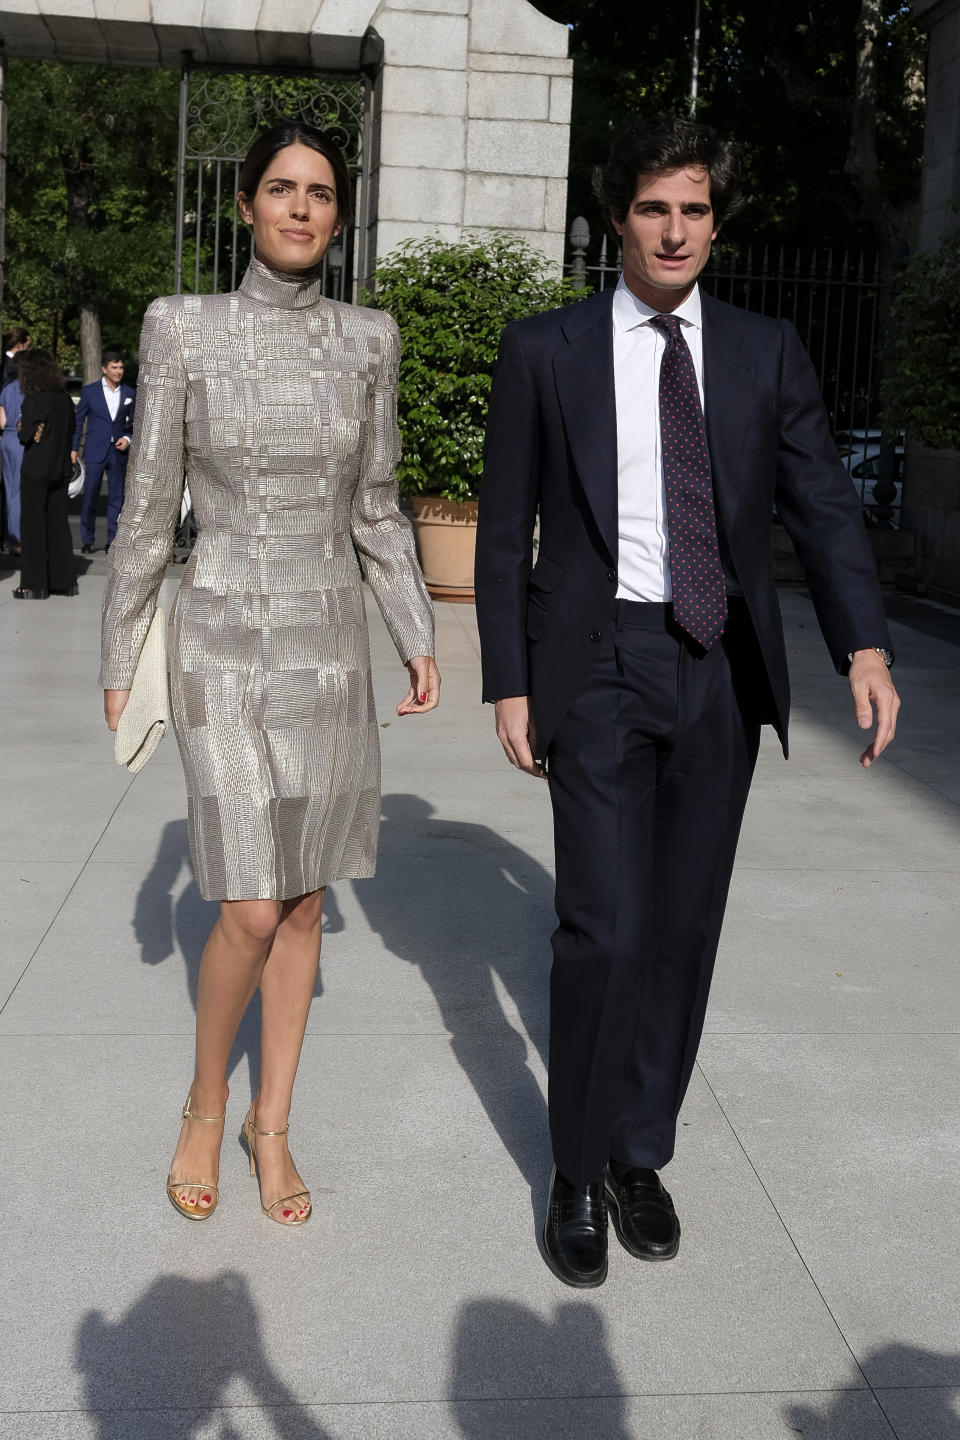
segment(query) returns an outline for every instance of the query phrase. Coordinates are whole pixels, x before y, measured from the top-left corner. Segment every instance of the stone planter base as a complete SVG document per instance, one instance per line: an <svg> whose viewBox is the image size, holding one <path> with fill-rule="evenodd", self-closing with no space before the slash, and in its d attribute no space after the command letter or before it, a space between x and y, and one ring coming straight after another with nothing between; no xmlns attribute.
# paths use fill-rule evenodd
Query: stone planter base
<svg viewBox="0 0 960 1440"><path fill-rule="evenodd" d="M474 566L478 501L453 502L438 496L420 495L412 499L412 517L422 568L429 593L436 600L472 603L474 599Z"/></svg>

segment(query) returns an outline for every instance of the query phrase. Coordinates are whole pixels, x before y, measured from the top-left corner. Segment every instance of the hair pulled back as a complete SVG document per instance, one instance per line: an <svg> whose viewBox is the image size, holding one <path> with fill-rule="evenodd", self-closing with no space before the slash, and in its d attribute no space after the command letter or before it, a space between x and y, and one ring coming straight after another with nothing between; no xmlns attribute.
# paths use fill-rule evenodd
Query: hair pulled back
<svg viewBox="0 0 960 1440"><path fill-rule="evenodd" d="M341 150L328 133L302 122L284 120L263 132L255 139L244 160L239 174L238 189L248 202L253 200L265 172L277 154L292 145L299 144L310 148L327 159L333 172L336 196L337 222L342 229L352 220L352 189L349 172Z"/></svg>

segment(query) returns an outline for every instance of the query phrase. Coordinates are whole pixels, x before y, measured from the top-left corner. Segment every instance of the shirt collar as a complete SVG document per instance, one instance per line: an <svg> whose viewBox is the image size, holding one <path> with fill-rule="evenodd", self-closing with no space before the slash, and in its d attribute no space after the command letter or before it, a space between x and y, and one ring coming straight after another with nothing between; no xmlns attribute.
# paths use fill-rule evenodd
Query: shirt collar
<svg viewBox="0 0 960 1440"><path fill-rule="evenodd" d="M623 332L649 324L651 319L662 312L656 310L637 297L627 286L622 273L614 292L613 305L615 322ZM672 312L686 325L702 328L702 310L699 286L695 285L689 296Z"/></svg>
<svg viewBox="0 0 960 1440"><path fill-rule="evenodd" d="M120 387L119 384L115 389L110 386L106 376L101 376L101 384L106 394L114 394L118 392Z"/></svg>

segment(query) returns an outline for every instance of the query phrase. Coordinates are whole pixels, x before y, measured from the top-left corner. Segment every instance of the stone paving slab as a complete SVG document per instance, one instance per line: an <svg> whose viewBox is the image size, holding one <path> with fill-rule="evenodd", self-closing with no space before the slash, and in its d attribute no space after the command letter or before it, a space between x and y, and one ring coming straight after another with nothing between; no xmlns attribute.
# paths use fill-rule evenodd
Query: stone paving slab
<svg viewBox="0 0 960 1440"><path fill-rule="evenodd" d="M321 969L293 1114L294 1150L314 1189L315 1219L292 1234L264 1220L235 1135L256 1079L255 1004L234 1047L220 1209L208 1225L187 1226L167 1203L162 1184L191 1067L196 965L215 910L200 899L186 860L183 783L172 738L136 781L114 766L95 681L100 576L92 566L77 601L18 605L0 578L0 766L7 819L0 859L0 1153L0 1249L7 1259L0 1295L0 1440L147 1440L172 1434L204 1440L414 1440L694 1440L952 1440L960 1428L957 1266L957 879L960 869L960 758L949 741L960 721L960 651L941 609L928 629L914 612L893 627L905 713L901 744L869 775L855 764L862 743L801 591L782 594L796 699L793 758L786 766L767 735L748 812L702 1051L667 1177L684 1221L684 1246L671 1266L637 1266L614 1242L608 1285L581 1297L556 1283L535 1250L549 1167L544 1065L553 857L546 787L506 767L479 696L477 633L471 606L437 607L444 705L438 715L400 722L393 712L407 681L373 606L371 640L385 771L381 863L376 879L331 887Z"/></svg>

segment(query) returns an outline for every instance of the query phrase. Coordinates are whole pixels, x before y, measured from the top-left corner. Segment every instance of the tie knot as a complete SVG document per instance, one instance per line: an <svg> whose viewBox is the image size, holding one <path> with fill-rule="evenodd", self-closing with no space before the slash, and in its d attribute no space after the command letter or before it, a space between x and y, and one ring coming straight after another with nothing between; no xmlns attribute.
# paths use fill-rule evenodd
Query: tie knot
<svg viewBox="0 0 960 1440"><path fill-rule="evenodd" d="M670 314L659 314L652 318L650 323L662 333L669 341L677 342L681 334L681 321L677 316Z"/></svg>

